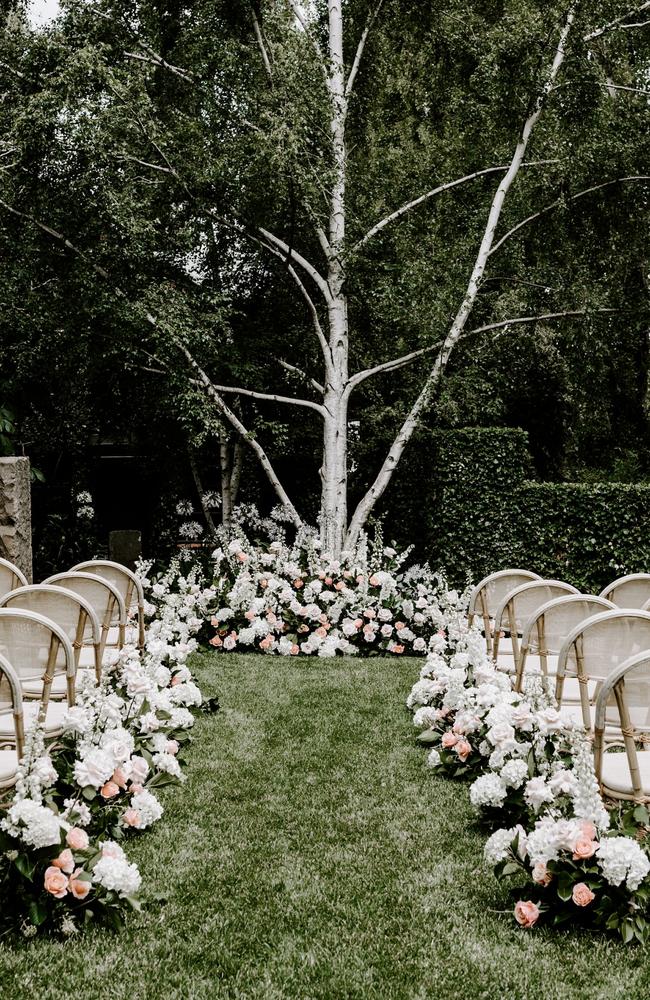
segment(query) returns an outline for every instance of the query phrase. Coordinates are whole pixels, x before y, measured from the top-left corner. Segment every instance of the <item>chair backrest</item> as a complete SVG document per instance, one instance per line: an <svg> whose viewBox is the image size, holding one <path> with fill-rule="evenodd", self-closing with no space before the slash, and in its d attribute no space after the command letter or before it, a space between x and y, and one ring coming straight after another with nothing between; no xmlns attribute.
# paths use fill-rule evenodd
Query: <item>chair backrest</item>
<svg viewBox="0 0 650 1000"><path fill-rule="evenodd" d="M644 573L637 573L624 576L612 582L601 592L601 596L609 600L618 607L624 608L643 609L646 604L650 602L650 574Z"/></svg>
<svg viewBox="0 0 650 1000"><path fill-rule="evenodd" d="M542 605L534 611L523 629L517 670L516 689L521 691L528 653L535 653L539 655L543 674L548 674L547 656L558 654L565 638L575 627L588 618L607 610L615 610L615 606L603 598L591 595L569 594L556 598Z"/></svg>
<svg viewBox="0 0 650 1000"><path fill-rule="evenodd" d="M144 647L144 593L141 581L133 571L117 562L105 560L94 560L84 562L72 567L71 572L82 572L97 575L113 584L120 592L123 598L127 613L127 617L133 606L137 608L139 627L139 646Z"/></svg>
<svg viewBox="0 0 650 1000"><path fill-rule="evenodd" d="M0 558L0 596L18 587L27 585L27 580L20 569L6 559Z"/></svg>
<svg viewBox="0 0 650 1000"><path fill-rule="evenodd" d="M504 596L496 611L494 621L494 645L493 654L496 660L499 652L500 631L505 630L510 633L515 661L519 658L519 646L518 637L522 634L529 619L541 606L558 597L579 593L577 589L571 585L557 580L536 580L522 584Z"/></svg>
<svg viewBox="0 0 650 1000"><path fill-rule="evenodd" d="M650 733L650 649L646 649L626 659L603 681L596 704L594 727L595 738L594 751L596 774L605 794L614 795L619 798L629 798L638 801L648 801L648 792L644 791L637 753L636 744ZM602 772L605 730L613 722L622 732L631 780L629 795L619 789L613 792L603 784Z"/></svg>
<svg viewBox="0 0 650 1000"><path fill-rule="evenodd" d="M53 678L58 675L65 675L68 704L74 704L76 666L71 642L63 628L43 615L21 609L1 608L0 613L0 654L6 657L21 682L42 680L41 714L44 718L48 702Z"/></svg>
<svg viewBox="0 0 650 1000"><path fill-rule="evenodd" d="M475 586L470 595L468 610L468 618L470 626L475 616L480 616L483 621L488 653L492 648L492 622L498 607L505 595L524 583L541 579L538 574L524 569L507 569L490 574L482 580Z"/></svg>
<svg viewBox="0 0 650 1000"><path fill-rule="evenodd" d="M18 759L22 758L24 751L24 720L22 694L19 677L5 656L0 654L0 716L12 715L14 726L15 744L12 740L12 745L15 745Z"/></svg>
<svg viewBox="0 0 650 1000"><path fill-rule="evenodd" d="M125 628L127 620L126 610L123 598L118 588L107 580L94 574L78 572L58 573L42 582L47 585L55 584L59 587L71 590L85 598L93 607L99 620L102 630L101 647L103 651L111 624L116 620L119 625L120 634L119 647L123 645Z"/></svg>
<svg viewBox="0 0 650 1000"><path fill-rule="evenodd" d="M63 628L71 641L75 655L75 661L78 665L81 648L86 643L99 647L101 640L101 626L93 606L84 596L69 589L52 585L41 584L21 587L0 598L0 607L19 608L38 613L54 621Z"/></svg>
<svg viewBox="0 0 650 1000"><path fill-rule="evenodd" d="M566 637L559 652L557 668L556 699L561 703L565 676L578 676L585 729L591 729L590 703L588 681L596 682L596 696L602 683L629 657L650 648L650 613L634 609L617 609L597 614L577 625Z"/></svg>

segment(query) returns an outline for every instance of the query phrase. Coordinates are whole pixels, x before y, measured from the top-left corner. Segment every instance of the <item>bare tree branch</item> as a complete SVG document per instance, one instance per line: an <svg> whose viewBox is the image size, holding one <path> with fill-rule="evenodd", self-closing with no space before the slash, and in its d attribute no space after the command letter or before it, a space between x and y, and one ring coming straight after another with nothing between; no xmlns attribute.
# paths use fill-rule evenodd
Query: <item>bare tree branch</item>
<svg viewBox="0 0 650 1000"><path fill-rule="evenodd" d="M509 168L507 164L483 169L442 184L407 203L374 225L355 245L352 252L356 251L388 225L431 198L443 192L482 176L496 172L506 172ZM543 161L531 161L521 165L526 166L545 165L558 162L557 160L545 160Z"/></svg>
<svg viewBox="0 0 650 1000"><path fill-rule="evenodd" d="M319 413L322 417L325 415L324 407L319 403L309 400L255 391L239 387L220 385L213 383L214 389L221 393L227 393L247 396L256 399L288 404L312 409Z"/></svg>
<svg viewBox="0 0 650 1000"><path fill-rule="evenodd" d="M611 82L604 83L596 82L596 85L604 89L618 91L623 91L635 93L645 96L650 96L650 91L628 86L618 85Z"/></svg>
<svg viewBox="0 0 650 1000"><path fill-rule="evenodd" d="M132 60L152 64L169 72L187 82L195 83L193 76L188 72L167 62L160 57L153 54L149 55L131 52L124 50L123 55ZM138 43L145 49L147 49L143 42Z"/></svg>
<svg viewBox="0 0 650 1000"><path fill-rule="evenodd" d="M256 455L266 475L283 505L287 508L295 525L299 527L303 523L280 481L264 449L229 406L212 384L208 376L195 359L185 344L172 331L166 330L172 341L177 348L186 358L201 384L221 415L225 417L234 429L242 438ZM0 206L16 217L28 221L59 242L87 264L108 283L118 297L131 304L128 296L112 279L106 269L96 263L83 251L62 234L28 213L22 212L0 199ZM144 315L145 321L157 331L166 329L157 318L147 311Z"/></svg>
<svg viewBox="0 0 650 1000"><path fill-rule="evenodd" d="M357 373L349 378L346 388L349 394L360 384L368 378L381 373L397 369L406 365L421 356L434 350L441 345L439 343L418 349L403 356L377 365L373 367Z"/></svg>
<svg viewBox="0 0 650 1000"><path fill-rule="evenodd" d="M345 541L346 548L354 546L360 531L377 502L386 489L410 439L417 426L420 415L429 403L456 344L461 337L476 300L505 199L520 170L531 135L541 115L544 104L553 87L565 57L565 48L575 17L576 1L569 9L557 43L550 70L531 111L523 125L511 162L493 197L483 235L471 273L463 300L420 392L403 422L374 480L358 504L350 523Z"/></svg>
<svg viewBox="0 0 650 1000"><path fill-rule="evenodd" d="M307 14L299 0L287 0L288 3L296 19L307 37L313 46L317 59L323 73L326 83L328 79L328 73L322 49L318 41L311 28Z"/></svg>
<svg viewBox="0 0 650 1000"><path fill-rule="evenodd" d="M271 61L262 29L255 7L255 3L251 2L251 15L254 31L266 72L271 88L273 87L273 73Z"/></svg>
<svg viewBox="0 0 650 1000"><path fill-rule="evenodd" d="M288 371L299 376L310 383L316 390L322 394L325 392L324 386L301 369L292 364L289 363L282 359L276 358L278 364Z"/></svg>
<svg viewBox="0 0 650 1000"><path fill-rule="evenodd" d="M620 27L632 27L632 25L624 25L623 23L627 18L639 13L650 8L650 0L632 9L610 22L598 28L583 36L583 40L587 42L599 37L611 30L614 30Z"/></svg>
<svg viewBox="0 0 650 1000"><path fill-rule="evenodd" d="M298 264L312 279L322 293L328 303L331 299L331 293L327 281L320 273L317 268L308 261L299 253L280 238L263 227L258 227L257 230L263 238L262 240L253 236L252 237L264 245L287 263L292 261Z"/></svg>
<svg viewBox="0 0 650 1000"><path fill-rule="evenodd" d="M138 158L129 154L123 152L115 155L115 158L121 161L126 161L133 162L150 169L178 177L178 175L174 169L167 166L162 166Z"/></svg>
<svg viewBox="0 0 650 1000"><path fill-rule="evenodd" d="M566 310L527 316L517 317L488 324L466 331L462 336L466 337L512 326L534 323L559 318L582 316L594 314L618 314L625 311L620 309L606 308L587 308L575 310Z"/></svg>
<svg viewBox="0 0 650 1000"><path fill-rule="evenodd" d="M650 175L633 175L617 178L589 187L565 199L559 198L521 221L504 234L490 249L488 256L492 255L510 238L526 225L563 204L578 200L594 192L619 183L642 181L650 181Z"/></svg>
<svg viewBox="0 0 650 1000"><path fill-rule="evenodd" d="M359 42L350 72L348 78L345 90L345 97L349 98L352 92L363 54L368 36L380 11L383 4L384 0L379 0L376 6L369 16Z"/></svg>

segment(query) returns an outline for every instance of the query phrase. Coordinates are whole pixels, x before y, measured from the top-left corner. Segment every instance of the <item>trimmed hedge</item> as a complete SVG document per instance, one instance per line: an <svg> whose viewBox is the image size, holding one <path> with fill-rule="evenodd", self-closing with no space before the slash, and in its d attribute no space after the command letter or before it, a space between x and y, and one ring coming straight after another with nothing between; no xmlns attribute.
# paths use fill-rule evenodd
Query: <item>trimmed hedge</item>
<svg viewBox="0 0 650 1000"><path fill-rule="evenodd" d="M421 555L445 570L450 580L459 585L500 569L517 566L533 570L548 578L561 578L588 592L600 591L608 582L626 573L650 571L650 486L620 483L582 484L531 481L532 465L527 448L527 435L522 430L479 428L421 434L411 453L419 452L417 465L427 464L429 470L408 468L400 481L400 492L392 498L389 516L393 524L399 524L398 538L403 543L409 530Z"/></svg>

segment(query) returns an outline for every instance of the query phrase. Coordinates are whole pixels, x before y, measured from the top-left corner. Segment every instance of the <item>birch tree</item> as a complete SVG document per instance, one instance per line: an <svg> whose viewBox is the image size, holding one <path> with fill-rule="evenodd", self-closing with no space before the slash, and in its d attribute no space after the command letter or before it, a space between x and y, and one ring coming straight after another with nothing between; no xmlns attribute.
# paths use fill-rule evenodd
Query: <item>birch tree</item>
<svg viewBox="0 0 650 1000"><path fill-rule="evenodd" d="M639 8L595 2L587 13L571 3L528 5L535 58L526 70L527 95L520 91L492 156L484 164L437 181L374 219L363 196L365 164L354 152L363 116L362 83L366 104L383 50L383 72L388 74L385 46L398 47L399 4L383 0L370 3L270 1L207 6L220 32L231 29L239 44L255 51L257 64L238 65L236 55L219 62L219 48L197 68L182 63L191 51L191 31L162 50L154 43L147 4L68 4L74 24L110 40L110 56L103 65L102 87L111 112L122 106L130 124L121 135L120 162L166 184L213 236L229 238L234 261L247 245L278 264L295 290L317 348L319 370L302 371L290 357L278 357L278 365L306 388L303 396L218 380L164 309L144 311L143 321L185 358L189 379L254 456L295 524L301 523L301 503L281 481L271 455L233 404L233 399L288 408L298 417L314 414L322 426L319 521L323 549L335 555L353 546L388 488L419 422L424 419L454 354L466 340L499 332L511 337L528 325L613 315L618 307L562 301L537 313L490 317L482 307L492 262L512 243L563 206L610 187L618 189L649 182L642 167L612 177L602 162L583 189L566 191L571 138L558 107L584 74L603 87L602 100L644 89L614 75L621 46L636 54L644 27ZM400 228L404 220L435 208L453 193L474 203L477 220L460 256L466 271L452 315L424 332L424 345L360 366L365 351L351 321L350 286L367 249ZM349 486L349 412L355 396L369 380L411 368L420 383L377 472L368 475L364 491L352 501ZM200 131L205 114L204 93L229 107L229 125L251 153L252 167L241 157L229 165L225 156L208 184L206 162L188 162L174 142L177 132L168 100L164 115L149 93L153 85L176 94L186 120ZM528 203L523 217L502 223L523 176L547 176L550 168L561 190L547 202ZM290 196L288 208L265 220L263 194L255 187L265 178L271 194L280 177ZM496 8L486 16L486 29L507 32L507 15ZM467 5L448 3L432 17L463 20ZM127 71L147 97L145 115L124 81ZM86 248L58 231L52 236L81 257ZM44 228L48 221L23 210L24 221ZM528 183L526 190L540 197L549 184ZM199 17L203 46L210 18ZM408 5L410 17L420 17L420 5Z"/></svg>

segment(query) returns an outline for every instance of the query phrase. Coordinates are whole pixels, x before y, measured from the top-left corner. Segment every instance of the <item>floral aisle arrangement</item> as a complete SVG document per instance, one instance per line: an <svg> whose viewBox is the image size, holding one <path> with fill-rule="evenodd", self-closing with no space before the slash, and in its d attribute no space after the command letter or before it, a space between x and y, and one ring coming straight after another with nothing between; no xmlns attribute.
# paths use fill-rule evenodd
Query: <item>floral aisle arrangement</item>
<svg viewBox="0 0 650 1000"><path fill-rule="evenodd" d="M201 705L202 697L185 662L198 643L194 637L204 621L208 596L195 583L181 578L175 591L165 584L154 591L149 584L151 618L144 653L127 645L104 670L101 684L96 686L92 670L78 673L76 704L66 712L64 735L48 746L38 725L29 732L13 795L0 826L0 882L3 902L0 914L0 926L19 927L27 937L44 928L70 935L91 920L102 920L115 928L122 924L126 910L139 907L140 872L129 859L122 843L160 820L164 810L155 793L164 785L183 782L183 754L194 719L191 709Z"/></svg>
<svg viewBox="0 0 650 1000"><path fill-rule="evenodd" d="M456 617L430 641L430 652L407 701L420 742L430 747L427 763L436 773L470 780L469 797L480 821L496 830L486 843L485 858L499 876L525 874L527 899L518 898L513 914L521 927L532 928L544 920L554 925L568 923L621 932L624 941L650 940L650 864L646 843L649 821L646 807L639 807L626 816L624 830L614 829L596 781L591 744L583 728L557 710L540 677L530 677L523 693L513 692L509 676L499 671L487 655L483 636Z"/></svg>
<svg viewBox="0 0 650 1000"><path fill-rule="evenodd" d="M464 598L455 591L448 591L443 580L427 567L402 568L408 552L398 554L394 548L384 547L379 536L372 545L365 536L354 551L344 551L337 560L320 551L318 539L308 532L300 532L292 545L282 536L264 544L252 544L239 527L235 538L224 539L214 554L217 600L211 622L216 631L210 641L218 651L253 650L273 655L316 655L329 658L338 654L389 655L425 655L431 634L441 628L449 614L464 609Z"/></svg>

